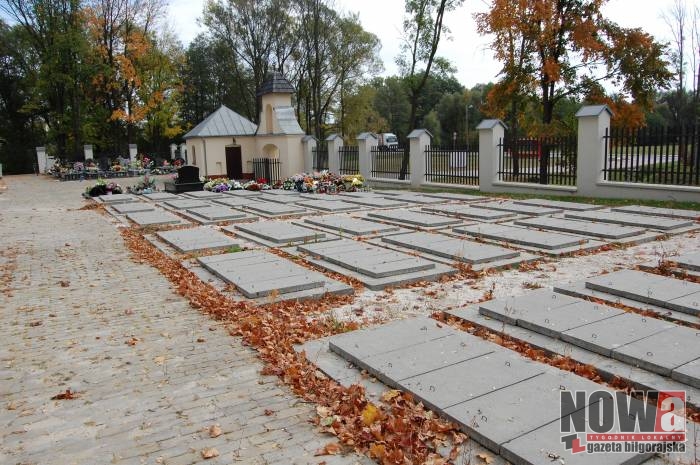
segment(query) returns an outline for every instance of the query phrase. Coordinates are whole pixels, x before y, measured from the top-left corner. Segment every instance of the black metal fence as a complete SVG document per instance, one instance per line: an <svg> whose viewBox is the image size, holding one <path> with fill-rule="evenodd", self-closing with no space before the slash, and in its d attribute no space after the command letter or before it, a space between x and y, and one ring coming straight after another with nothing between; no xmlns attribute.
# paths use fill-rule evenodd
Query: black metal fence
<svg viewBox="0 0 700 465"><path fill-rule="evenodd" d="M273 158L253 158L253 171L255 180L263 178L269 183L274 183L281 180L280 177L280 167L281 163L279 159Z"/></svg>
<svg viewBox="0 0 700 465"><path fill-rule="evenodd" d="M479 182L479 151L478 142L468 146L460 147L451 147L429 146L425 147L426 169L425 178L427 182L431 182L464 185L478 186Z"/></svg>
<svg viewBox="0 0 700 465"><path fill-rule="evenodd" d="M700 186L700 128L696 125L684 127L644 128L633 129L619 128L607 128L605 135L604 179L610 181L688 186Z"/></svg>
<svg viewBox="0 0 700 465"><path fill-rule="evenodd" d="M324 143L320 143L312 149L312 167L314 171L320 171L329 169L328 146Z"/></svg>
<svg viewBox="0 0 700 465"><path fill-rule="evenodd" d="M371 177L376 178L401 179L401 170L404 157L408 157L409 147L391 146L389 147L383 146L381 147L372 147L370 151L371 167ZM410 162L405 173L405 180L410 176Z"/></svg>
<svg viewBox="0 0 700 465"><path fill-rule="evenodd" d="M498 179L502 181L559 185L576 185L577 139L576 135L558 137L526 138L506 137L499 141L499 158Z"/></svg>
<svg viewBox="0 0 700 465"><path fill-rule="evenodd" d="M358 146L341 146L338 151L340 168L339 169L339 175L351 175L359 173L359 151Z"/></svg>

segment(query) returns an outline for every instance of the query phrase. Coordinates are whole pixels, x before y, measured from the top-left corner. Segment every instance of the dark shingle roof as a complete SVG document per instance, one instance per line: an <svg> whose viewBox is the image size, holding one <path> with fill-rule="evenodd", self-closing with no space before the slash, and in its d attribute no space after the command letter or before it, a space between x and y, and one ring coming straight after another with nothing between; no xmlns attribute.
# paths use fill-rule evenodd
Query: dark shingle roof
<svg viewBox="0 0 700 465"><path fill-rule="evenodd" d="M221 107L211 114L186 134L182 138L201 137L232 136L254 135L257 129L256 125L247 119L222 104Z"/></svg>
<svg viewBox="0 0 700 465"><path fill-rule="evenodd" d="M286 79L282 73L276 71L272 73L262 85L257 95L260 96L272 93L294 93L295 91L290 82Z"/></svg>

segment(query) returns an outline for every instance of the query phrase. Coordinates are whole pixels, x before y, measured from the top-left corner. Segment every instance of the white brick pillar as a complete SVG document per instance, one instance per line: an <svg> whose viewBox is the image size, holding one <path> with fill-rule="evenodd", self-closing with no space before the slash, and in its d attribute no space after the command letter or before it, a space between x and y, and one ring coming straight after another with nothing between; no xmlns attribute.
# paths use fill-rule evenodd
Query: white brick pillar
<svg viewBox="0 0 700 465"><path fill-rule="evenodd" d="M492 184L497 180L498 173L500 144L502 143L506 127L502 121L497 119L488 119L481 122L476 128L479 135L479 190L486 192L493 192L498 189Z"/></svg>
<svg viewBox="0 0 700 465"><path fill-rule="evenodd" d="M91 160L94 158L93 151L93 146L91 145L84 145L84 157L87 162L87 160Z"/></svg>
<svg viewBox="0 0 700 465"><path fill-rule="evenodd" d="M310 135L307 135L302 138L303 160L304 172L309 173L313 173L313 153L317 146L317 141L315 137Z"/></svg>
<svg viewBox="0 0 700 465"><path fill-rule="evenodd" d="M176 155L178 146L175 144L173 143L169 145L170 151L170 159L173 160L178 156Z"/></svg>
<svg viewBox="0 0 700 465"><path fill-rule="evenodd" d="M186 143L182 143L179 147L179 157L183 159L185 162L185 164L190 164L189 160L188 160Z"/></svg>
<svg viewBox="0 0 700 465"><path fill-rule="evenodd" d="M137 153L138 153L136 144L129 144L129 156L131 161L134 161L137 157Z"/></svg>
<svg viewBox="0 0 700 465"><path fill-rule="evenodd" d="M42 146L43 147L36 147L37 159L38 173L45 173L47 170L47 163L46 148Z"/></svg>
<svg viewBox="0 0 700 465"><path fill-rule="evenodd" d="M365 179L369 179L371 175L371 149L378 145L378 139L374 134L367 132L362 132L357 137L359 164L359 169L360 173Z"/></svg>
<svg viewBox="0 0 700 465"><path fill-rule="evenodd" d="M603 172L606 140L604 136L606 129L610 127L611 111L606 105L583 106L576 114L578 121L577 166L576 182L578 195L587 196L595 196L598 189L597 183L603 180Z"/></svg>
<svg viewBox="0 0 700 465"><path fill-rule="evenodd" d="M340 160L339 149L344 146L343 140L340 136L336 134L332 134L326 138L327 145L328 151L328 161L329 171L335 174L339 174L340 168Z"/></svg>
<svg viewBox="0 0 700 465"><path fill-rule="evenodd" d="M409 142L410 176L411 186L415 188L419 187L424 183L426 170L425 151L425 147L430 145L432 137L431 133L425 129L414 129L408 136Z"/></svg>

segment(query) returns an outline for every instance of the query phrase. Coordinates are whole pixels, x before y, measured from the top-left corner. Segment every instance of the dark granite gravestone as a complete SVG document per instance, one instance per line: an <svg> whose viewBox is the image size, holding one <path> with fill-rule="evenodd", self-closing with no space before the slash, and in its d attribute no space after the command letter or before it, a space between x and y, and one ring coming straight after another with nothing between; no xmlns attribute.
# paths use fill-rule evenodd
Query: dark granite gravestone
<svg viewBox="0 0 700 465"><path fill-rule="evenodd" d="M199 180L199 168L195 166L187 165L179 168L177 172L177 179L173 181L164 181L165 192L178 193L197 191L202 191L204 183Z"/></svg>
<svg viewBox="0 0 700 465"><path fill-rule="evenodd" d="M97 165L100 170L104 171L108 171L111 167L110 168L109 158L105 157L99 157L97 161Z"/></svg>

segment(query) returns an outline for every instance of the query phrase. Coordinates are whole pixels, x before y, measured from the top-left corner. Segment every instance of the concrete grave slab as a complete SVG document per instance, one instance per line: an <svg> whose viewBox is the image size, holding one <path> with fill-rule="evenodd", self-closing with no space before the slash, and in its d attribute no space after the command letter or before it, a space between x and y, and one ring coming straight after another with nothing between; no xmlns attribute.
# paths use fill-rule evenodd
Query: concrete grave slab
<svg viewBox="0 0 700 465"><path fill-rule="evenodd" d="M208 270L227 282L231 283L246 297L250 299L262 299L271 297L275 300L284 300L304 298L318 298L328 293L343 294L352 293L352 287L331 279L318 272L308 269L266 251L254 250L206 257L201 257L197 260Z"/></svg>
<svg viewBox="0 0 700 465"><path fill-rule="evenodd" d="M592 249L602 246L603 242L592 240L583 236L531 229L508 225L490 223L492 224L477 224L457 227L452 229L455 233L462 234L477 238L481 238L498 243L507 244L515 244L523 248L553 255L557 255Z"/></svg>
<svg viewBox="0 0 700 465"><path fill-rule="evenodd" d="M261 195L261 191L252 191L240 189L236 189L238 190L232 190L223 192L224 195L229 196L242 198L251 197L253 198Z"/></svg>
<svg viewBox="0 0 700 465"><path fill-rule="evenodd" d="M372 278L383 278L435 269L435 264L427 260L409 256L385 249L380 249L373 246L363 247L357 247L344 241L333 241L328 243L319 245L313 244L299 246L299 250L308 253L314 253L322 256L324 260L344 267Z"/></svg>
<svg viewBox="0 0 700 465"><path fill-rule="evenodd" d="M302 200L299 193L293 193L293 191L274 191L263 191L259 199L261 201L278 203L287 204L293 204L298 202ZM276 194L273 192L281 192L283 193Z"/></svg>
<svg viewBox="0 0 700 465"><path fill-rule="evenodd" d="M387 198L374 195L372 196L362 196L358 197L350 196L346 199L347 202L356 204L368 207L379 208L396 208L400 207L407 206L407 202L396 200L393 197Z"/></svg>
<svg viewBox="0 0 700 465"><path fill-rule="evenodd" d="M459 193L439 192L434 193L425 193L424 195L428 197L432 197L454 201L471 202L479 202L489 200L489 197L478 195L463 194Z"/></svg>
<svg viewBox="0 0 700 465"><path fill-rule="evenodd" d="M308 209L317 210L334 213L359 210L361 208L359 205L343 201L337 199L329 200L324 198L322 199L314 198L316 199L306 199L301 201L297 201L296 204Z"/></svg>
<svg viewBox="0 0 700 465"><path fill-rule="evenodd" d="M479 304L479 313L488 317L505 322L509 324L516 325L518 319L523 318L531 308L538 306L545 311L552 310L579 303L582 300L576 298L553 292L547 289L538 289L522 295L500 299L493 299Z"/></svg>
<svg viewBox="0 0 700 465"><path fill-rule="evenodd" d="M585 221L580 221L562 218L550 217L538 217L518 220L515 220L514 224L527 227L544 229L569 233L580 234L605 239L618 240L633 237L638 237L645 234L646 230L643 228L628 226L614 225L607 223L601 223Z"/></svg>
<svg viewBox="0 0 700 465"><path fill-rule="evenodd" d="M343 197L364 198L372 197L383 198L384 196L381 191L357 191L355 192L341 192L339 195Z"/></svg>
<svg viewBox="0 0 700 465"><path fill-rule="evenodd" d="M402 232L400 227L342 215L329 215L325 216L314 216L305 218L303 222L307 225L312 225L339 235L363 236L393 234Z"/></svg>
<svg viewBox="0 0 700 465"><path fill-rule="evenodd" d="M597 465L637 465L645 462L654 454L639 454L630 452L603 454L596 454L594 461L587 453L572 454L570 450L566 450L565 445L561 440L560 421L557 420L501 445L501 455L514 465L535 465L557 463L557 458L553 461L552 457L565 458L565 465L589 465L593 462Z"/></svg>
<svg viewBox="0 0 700 465"><path fill-rule="evenodd" d="M590 221L646 228L669 232L676 230L686 230L690 227L693 227L693 221L660 217L618 212L591 211L587 212L567 212L563 214L567 218Z"/></svg>
<svg viewBox="0 0 700 465"><path fill-rule="evenodd" d="M669 261L673 262L680 268L693 271L700 271L700 251L695 253L685 254L684 255L669 257Z"/></svg>
<svg viewBox="0 0 700 465"><path fill-rule="evenodd" d="M586 279L586 287L592 289L650 304L694 315L700 315L700 284L682 280L634 270L622 270Z"/></svg>
<svg viewBox="0 0 700 465"><path fill-rule="evenodd" d="M530 309L524 317L518 318L517 325L551 337L558 337L562 332L591 324L600 321L604 321L609 324L616 325L619 321L615 317L623 315L624 311L611 307L583 301L568 306L547 310L537 306Z"/></svg>
<svg viewBox="0 0 700 465"><path fill-rule="evenodd" d="M358 331L344 333L330 337L329 346L332 351L339 354L349 361L364 368L368 366L362 362L368 358L396 351L429 341L435 340L458 334L458 331L443 325L439 325L436 320L422 316L395 321Z"/></svg>
<svg viewBox="0 0 700 465"><path fill-rule="evenodd" d="M443 199L435 197L431 197L423 194L407 192L396 194L385 194L386 198L394 200L400 202L404 202L408 204L435 204L444 203L448 201L447 199Z"/></svg>
<svg viewBox="0 0 700 465"><path fill-rule="evenodd" d="M431 409L439 411L507 387L540 375L546 371L544 365L525 359L517 353L499 347L494 344L494 352L416 376L395 382L401 389L409 391Z"/></svg>
<svg viewBox="0 0 700 465"><path fill-rule="evenodd" d="M502 266L521 262L525 259L518 251L437 234L426 232L414 232L405 234L395 235L382 238L382 242L411 250L415 250L432 257L437 257L448 263L461 262L473 265L473 269Z"/></svg>
<svg viewBox="0 0 700 465"><path fill-rule="evenodd" d="M461 425L465 425L469 436L490 449L499 452L502 444L519 437L553 421L561 419L560 405L561 390L593 392L600 389L600 385L587 379L559 370L549 370L540 375L484 395L472 400L449 407L444 412L447 417Z"/></svg>
<svg viewBox="0 0 700 465"><path fill-rule="evenodd" d="M221 192L216 192L204 190L202 191L193 191L184 193L181 195L191 198L196 199L207 200L216 199L224 197L224 194Z"/></svg>
<svg viewBox="0 0 700 465"><path fill-rule="evenodd" d="M188 224L188 222L177 216L169 212L154 210L155 211L143 212L136 212L127 214L127 218L140 226L153 226L179 224Z"/></svg>
<svg viewBox="0 0 700 465"><path fill-rule="evenodd" d="M216 222L227 221L246 218L249 216L239 210L235 210L231 208L221 205L212 205L214 206L199 208L189 209L185 212L207 221Z"/></svg>
<svg viewBox="0 0 700 465"><path fill-rule="evenodd" d="M268 190L258 191L265 195L280 196L299 196L302 194L301 193L295 190L275 189L272 189Z"/></svg>
<svg viewBox="0 0 700 465"><path fill-rule="evenodd" d="M453 218L411 210L399 209L401 210L392 210L374 211L367 214L368 217L375 218L382 221L386 221L406 227L417 227L434 229L441 228L462 223L460 219Z"/></svg>
<svg viewBox="0 0 700 465"><path fill-rule="evenodd" d="M642 215L647 215L672 218L686 219L696 221L700 221L700 211L678 209L657 207L638 205L630 205L628 206L611 207L611 210L615 212L621 212Z"/></svg>
<svg viewBox="0 0 700 465"><path fill-rule="evenodd" d="M562 332L559 337L563 340L577 346L608 357L612 356L613 351L623 346L667 330L673 327L672 323L650 317L646 318L632 313L624 313L609 321L605 320L592 323Z"/></svg>
<svg viewBox="0 0 700 465"><path fill-rule="evenodd" d="M114 194L110 195L102 195L97 198L102 202L106 204L111 205L122 203L133 202L137 202L140 200L136 196L129 194Z"/></svg>
<svg viewBox="0 0 700 465"><path fill-rule="evenodd" d="M205 250L218 250L236 246L240 246L240 242L233 239L222 232L206 227L196 227L196 228L165 231L156 233L159 237L180 252L193 252Z"/></svg>
<svg viewBox="0 0 700 465"><path fill-rule="evenodd" d="M307 210L300 206L291 204L263 201L258 201L256 202L252 202L243 208L261 216L272 217L299 215L308 212Z"/></svg>
<svg viewBox="0 0 700 465"><path fill-rule="evenodd" d="M203 208L211 206L212 204L206 201L194 199L189 199L182 198L175 200L167 200L163 202L163 205L172 209L177 210L186 210L196 208Z"/></svg>
<svg viewBox="0 0 700 465"><path fill-rule="evenodd" d="M700 359L697 359L676 368L672 371L671 377L675 380L694 387L700 389Z"/></svg>
<svg viewBox="0 0 700 465"><path fill-rule="evenodd" d="M450 204L442 205L427 206L422 208L423 211L461 218L489 221L507 220L517 217L516 213L512 212L501 211L479 208L470 205Z"/></svg>
<svg viewBox="0 0 700 465"><path fill-rule="evenodd" d="M276 247L301 243L312 242L325 241L329 239L326 233L316 230L307 228L288 221L260 221L258 222L238 225L224 228L224 229L242 237L269 247Z"/></svg>
<svg viewBox="0 0 700 465"><path fill-rule="evenodd" d="M346 239L341 239L322 243L300 245L288 252L308 254L307 260L319 266L334 272L341 273L359 280L371 290L381 290L388 286L395 286L407 284L418 281L429 281L437 279L441 276L456 273L455 269L445 265L439 264L403 253L386 249L372 244Z"/></svg>
<svg viewBox="0 0 700 465"><path fill-rule="evenodd" d="M666 331L659 332L640 340L627 344L615 349L612 354L613 358L644 369L670 377L672 370L700 358L700 330L675 325Z"/></svg>
<svg viewBox="0 0 700 465"><path fill-rule="evenodd" d="M581 364L595 366L601 377L605 380L621 379L629 383L634 388L638 390L685 390L688 395L688 405L697 408L697 403L693 399L700 401L700 390L678 381L628 364L574 345L559 339L549 337L518 326L514 326L479 314L477 306L472 305L458 310L447 310L447 316L472 323L498 333L504 332L514 339L528 344L535 349L540 349L569 358ZM623 315L615 318L623 318Z"/></svg>
<svg viewBox="0 0 700 465"><path fill-rule="evenodd" d="M151 201L158 202L169 200L174 200L182 198L175 194L164 192L157 192L149 194L143 194L143 197Z"/></svg>
<svg viewBox="0 0 700 465"><path fill-rule="evenodd" d="M586 287L586 281L571 282L573 283L555 284L553 287L555 292L571 296L589 300L594 299L612 304L621 304L642 310L654 312L661 316L679 321L697 323L697 316L673 310L656 305L642 302L633 299L611 294Z"/></svg>
<svg viewBox="0 0 700 465"><path fill-rule="evenodd" d="M373 192L379 195L388 195L390 196L395 195L410 194L415 193L408 189L386 189L382 188L380 189L375 189Z"/></svg>
<svg viewBox="0 0 700 465"><path fill-rule="evenodd" d="M478 338L473 338L462 332L457 333L438 339L371 356L362 360L367 368L368 372L384 383L390 384L394 381L399 381L419 375L491 353L495 352L495 347L485 341Z"/></svg>
<svg viewBox="0 0 700 465"><path fill-rule="evenodd" d="M389 386L409 392L429 408L457 422L461 429L477 441L497 453L507 450L511 463L538 465L545 462L539 449L513 446L512 441L540 430L553 422L560 418L559 399L561 389L590 391L602 389L600 385L572 374L527 359L516 353L472 335L449 327L438 327L436 322L424 317L393 322L374 328L329 337L329 348L357 366L385 379ZM551 445L560 444L559 429L552 433ZM612 461L603 463L621 464L625 461Z"/></svg>
<svg viewBox="0 0 700 465"><path fill-rule="evenodd" d="M129 202L125 203L119 203L111 206L116 212L121 214L139 212L154 211L155 207L151 204L143 202Z"/></svg>
<svg viewBox="0 0 700 465"><path fill-rule="evenodd" d="M513 200L513 203L523 205L535 206L544 208L564 210L581 211L597 210L606 208L605 206L583 203L542 199L538 199Z"/></svg>
<svg viewBox="0 0 700 465"><path fill-rule="evenodd" d="M531 206L519 204L512 201L491 201L489 202L479 203L472 205L476 208L481 208L499 211L512 212L520 215L535 216L549 215L562 212L562 208L552 208L537 206Z"/></svg>
<svg viewBox="0 0 700 465"><path fill-rule="evenodd" d="M222 205L233 208L241 208L245 207L250 204L257 201L261 197L241 197L225 196L221 198L212 199L212 203L215 204Z"/></svg>

